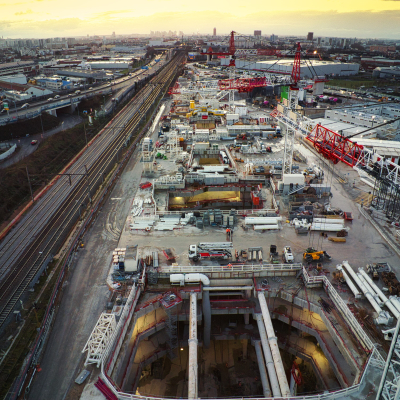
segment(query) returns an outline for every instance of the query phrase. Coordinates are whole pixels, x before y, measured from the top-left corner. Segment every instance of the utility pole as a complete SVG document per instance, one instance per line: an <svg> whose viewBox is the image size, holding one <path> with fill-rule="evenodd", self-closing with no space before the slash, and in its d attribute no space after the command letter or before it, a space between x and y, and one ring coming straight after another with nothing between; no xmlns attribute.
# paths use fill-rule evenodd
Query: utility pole
<svg viewBox="0 0 400 400"><path fill-rule="evenodd" d="M92 202L92 200L90 190L90 186L89 181L88 172L86 164L84 166L86 173L87 188L88 192L88 197L91 204Z"/></svg>
<svg viewBox="0 0 400 400"><path fill-rule="evenodd" d="M28 182L30 190L32 201L34 204L34 197L33 195L31 183L28 170L28 168L26 165L26 170L27 174Z"/></svg>
<svg viewBox="0 0 400 400"><path fill-rule="evenodd" d="M86 147L88 148L88 144L86 131L85 122L84 124L84 131L86 143Z"/></svg>

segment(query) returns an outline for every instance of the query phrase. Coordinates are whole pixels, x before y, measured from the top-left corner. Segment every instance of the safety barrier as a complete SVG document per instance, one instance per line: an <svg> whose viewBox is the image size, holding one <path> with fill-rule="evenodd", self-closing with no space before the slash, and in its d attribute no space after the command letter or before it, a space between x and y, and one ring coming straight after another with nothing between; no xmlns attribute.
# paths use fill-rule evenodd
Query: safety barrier
<svg viewBox="0 0 400 400"><path fill-rule="evenodd" d="M264 264L238 265L216 266L171 266L159 267L159 272L162 273L172 274L175 273L189 273L194 271L203 273L224 272L234 271L235 272L250 272L267 271L273 273L277 275L281 272L285 272L292 271L296 273L303 268L302 263L295 263L291 264Z"/></svg>
<svg viewBox="0 0 400 400"><path fill-rule="evenodd" d="M0 161L5 159L12 154L16 150L17 146L15 143L10 149L5 152L1 154L0 155Z"/></svg>

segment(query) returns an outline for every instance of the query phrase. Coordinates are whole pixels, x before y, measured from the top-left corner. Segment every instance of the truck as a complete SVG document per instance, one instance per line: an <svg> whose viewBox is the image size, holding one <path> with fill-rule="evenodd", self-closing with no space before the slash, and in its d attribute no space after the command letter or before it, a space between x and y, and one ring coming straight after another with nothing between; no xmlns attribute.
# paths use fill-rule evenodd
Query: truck
<svg viewBox="0 0 400 400"><path fill-rule="evenodd" d="M233 244L230 242L209 242L211 243L204 242L206 243L201 243L190 245L189 246L188 258L196 262L202 259L217 260L227 260L232 258L232 252Z"/></svg>
<svg viewBox="0 0 400 400"><path fill-rule="evenodd" d="M287 263L293 263L294 261L294 257L291 249L290 246L284 246L283 253L282 257L284 262Z"/></svg>

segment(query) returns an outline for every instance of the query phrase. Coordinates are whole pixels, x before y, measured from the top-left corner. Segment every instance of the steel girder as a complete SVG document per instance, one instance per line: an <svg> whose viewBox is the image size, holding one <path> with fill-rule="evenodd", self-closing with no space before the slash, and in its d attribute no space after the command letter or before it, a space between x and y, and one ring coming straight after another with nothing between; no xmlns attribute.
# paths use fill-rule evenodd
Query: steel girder
<svg viewBox="0 0 400 400"><path fill-rule="evenodd" d="M352 167L356 165L360 157L362 157L364 152L364 147L329 129L319 124L317 124L311 132L307 135L306 139L310 141L319 152L327 158L331 160L335 163L341 161Z"/></svg>

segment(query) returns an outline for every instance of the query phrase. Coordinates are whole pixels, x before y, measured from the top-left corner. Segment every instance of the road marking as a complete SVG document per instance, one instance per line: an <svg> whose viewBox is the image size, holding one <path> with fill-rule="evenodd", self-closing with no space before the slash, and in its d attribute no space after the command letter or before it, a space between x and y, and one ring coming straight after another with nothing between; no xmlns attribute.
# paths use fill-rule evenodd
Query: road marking
<svg viewBox="0 0 400 400"><path fill-rule="evenodd" d="M111 198L111 200L121 200L123 198Z"/></svg>

